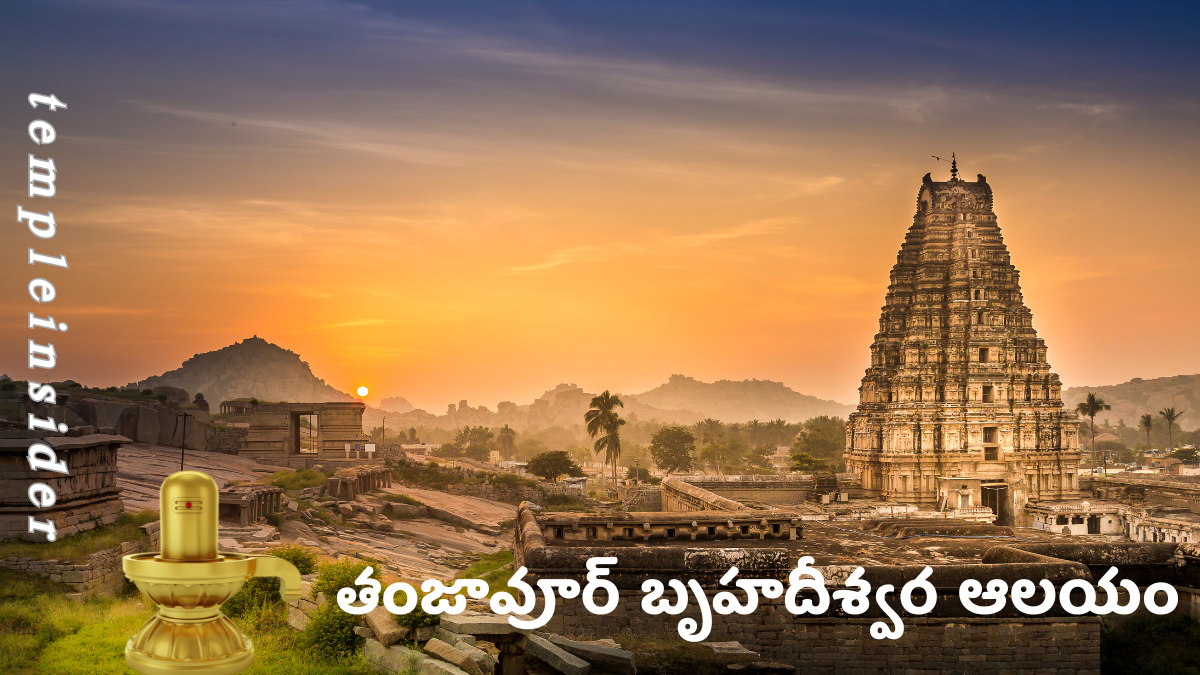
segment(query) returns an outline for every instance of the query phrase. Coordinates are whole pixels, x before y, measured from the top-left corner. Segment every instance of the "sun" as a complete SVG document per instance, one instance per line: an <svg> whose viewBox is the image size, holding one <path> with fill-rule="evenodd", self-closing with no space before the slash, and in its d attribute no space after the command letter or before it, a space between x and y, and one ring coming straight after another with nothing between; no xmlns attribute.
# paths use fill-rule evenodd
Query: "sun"
<svg viewBox="0 0 1200 675"><path fill-rule="evenodd" d="M367 396L369 392L368 388L365 386L359 386L357 390L358 396L363 397Z"/></svg>

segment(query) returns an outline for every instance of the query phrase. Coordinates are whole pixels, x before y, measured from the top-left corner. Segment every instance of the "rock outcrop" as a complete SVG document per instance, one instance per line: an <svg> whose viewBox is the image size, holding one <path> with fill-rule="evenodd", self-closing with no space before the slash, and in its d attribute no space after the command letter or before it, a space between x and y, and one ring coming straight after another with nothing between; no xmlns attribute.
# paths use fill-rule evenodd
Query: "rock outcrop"
<svg viewBox="0 0 1200 675"><path fill-rule="evenodd" d="M223 401L241 398L256 398L262 401L309 402L347 401L356 400L351 396L336 389L314 376L308 364L297 354L255 336L218 350L196 355L184 362L179 369L146 379L133 385L140 389L168 386L180 388L193 393L200 393L214 406Z"/></svg>

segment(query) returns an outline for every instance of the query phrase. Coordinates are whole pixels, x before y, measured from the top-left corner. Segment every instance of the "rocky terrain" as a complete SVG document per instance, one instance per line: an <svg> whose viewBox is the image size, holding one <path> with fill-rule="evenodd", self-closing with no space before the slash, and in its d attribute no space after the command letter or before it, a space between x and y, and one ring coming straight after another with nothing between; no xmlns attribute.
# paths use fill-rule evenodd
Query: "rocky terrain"
<svg viewBox="0 0 1200 675"><path fill-rule="evenodd" d="M180 387L193 394L201 392L214 408L223 401L239 398L257 398L263 401L318 402L355 400L352 396L336 389L315 376L307 363L301 360L298 354L256 336L215 351L198 354L187 360L178 369L131 384L129 388L143 389L164 386Z"/></svg>
<svg viewBox="0 0 1200 675"><path fill-rule="evenodd" d="M707 383L679 374L671 376L667 383L647 392L631 396L632 401L655 408L687 410L728 423L741 423L756 419L763 421L782 419L788 422L801 422L814 417L825 415L845 418L854 410L854 406L799 393L781 383L767 380L720 381Z"/></svg>
<svg viewBox="0 0 1200 675"><path fill-rule="evenodd" d="M1158 412L1170 406L1185 413L1177 422L1183 430L1188 431L1200 428L1200 413L1196 413L1200 397L1200 374L1194 374L1149 379L1135 378L1127 382L1115 385L1070 387L1063 391L1062 398L1067 407L1072 409L1091 392L1098 394L1113 410L1097 414L1097 426L1106 418L1113 426L1123 419L1128 426L1136 427L1142 414L1150 413L1159 421Z"/></svg>

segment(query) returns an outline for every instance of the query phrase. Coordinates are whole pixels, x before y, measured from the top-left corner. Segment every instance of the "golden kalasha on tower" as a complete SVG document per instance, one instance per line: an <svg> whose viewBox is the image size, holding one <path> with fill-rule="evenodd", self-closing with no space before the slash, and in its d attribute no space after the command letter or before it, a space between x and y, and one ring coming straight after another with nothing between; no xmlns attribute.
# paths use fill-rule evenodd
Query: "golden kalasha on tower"
<svg viewBox="0 0 1200 675"><path fill-rule="evenodd" d="M950 511L991 508L999 524L1023 524L1026 502L1078 498L1078 417L1062 405L1060 378L1050 370L1045 342L1035 333L1031 311L1024 305L1017 269L1013 266L994 213L992 190L982 174L976 181L960 180L955 162L950 180L939 183L926 174L918 194L916 212L893 268L878 331L871 348L871 363L860 385L860 403L847 424L847 470L860 476L863 488L882 499Z"/></svg>

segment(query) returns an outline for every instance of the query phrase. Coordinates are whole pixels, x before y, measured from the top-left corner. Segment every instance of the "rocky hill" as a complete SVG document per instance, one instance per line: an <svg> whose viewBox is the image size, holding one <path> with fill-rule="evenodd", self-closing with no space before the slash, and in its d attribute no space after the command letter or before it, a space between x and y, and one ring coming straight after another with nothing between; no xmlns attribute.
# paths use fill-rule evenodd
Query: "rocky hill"
<svg viewBox="0 0 1200 675"><path fill-rule="evenodd" d="M652 390L630 397L639 403L661 409L694 411L703 417L711 417L726 422L745 422L755 419L762 420L783 419L789 422L799 422L821 415L835 416L845 418L854 410L854 406L799 393L778 382L766 380L720 381L707 383L679 374L671 376L668 382Z"/></svg>
<svg viewBox="0 0 1200 675"><path fill-rule="evenodd" d="M414 406L406 399L402 397L397 396L395 397L388 397L381 400L379 406L380 409L387 412L400 413L406 413L414 410Z"/></svg>
<svg viewBox="0 0 1200 675"><path fill-rule="evenodd" d="M1196 412L1200 401L1200 373L1150 379L1135 378L1127 382L1115 385L1070 387L1061 393L1064 403L1072 409L1091 392L1097 393L1113 410L1097 414L1097 425L1106 418L1115 426L1122 418L1127 426L1136 426L1142 414L1152 413L1159 422L1158 412L1169 406L1186 413L1177 422L1183 430L1193 430L1200 427L1200 412Z"/></svg>
<svg viewBox="0 0 1200 675"><path fill-rule="evenodd" d="M196 355L184 362L180 368L136 383L137 388L151 388L159 386L181 387L194 395L198 392L203 394L215 411L220 402L237 398L257 398L264 401L315 402L356 400L351 396L330 386L313 374L307 363L301 360L297 354L255 336L218 350Z"/></svg>

